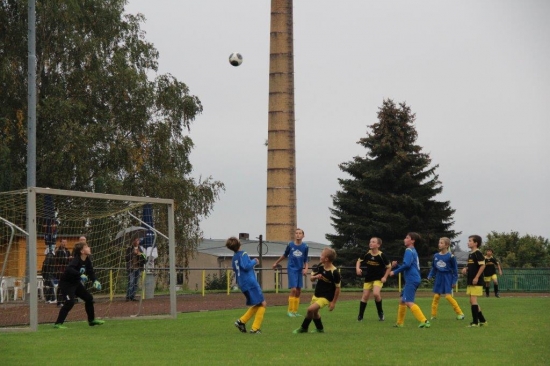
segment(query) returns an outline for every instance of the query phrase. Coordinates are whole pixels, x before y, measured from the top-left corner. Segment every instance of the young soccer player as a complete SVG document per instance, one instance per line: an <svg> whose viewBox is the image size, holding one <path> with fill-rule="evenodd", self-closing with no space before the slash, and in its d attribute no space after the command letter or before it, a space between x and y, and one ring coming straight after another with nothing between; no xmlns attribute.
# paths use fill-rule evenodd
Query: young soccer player
<svg viewBox="0 0 550 366"><path fill-rule="evenodd" d="M93 282L93 287L98 290L101 290L101 284L96 278L91 260L90 261L91 249L85 242L77 242L74 247L72 256L74 257L67 266L59 282L59 289L64 296L64 302L59 312L54 328L63 329L67 329L63 324L68 314L73 307L77 297L81 298L85 303L85 309L89 325L92 326L104 324L104 321L95 319L93 296L87 291L84 285L88 279Z"/></svg>
<svg viewBox="0 0 550 366"><path fill-rule="evenodd" d="M289 302L287 315L290 317L302 316L298 312L300 301L301 289L303 286L303 276L308 274L308 246L303 240L305 235L303 229L297 228L295 232L295 240L288 244L283 255L275 261L272 267L276 269L277 265L285 258L288 258L287 270L288 274L288 287L290 290Z"/></svg>
<svg viewBox="0 0 550 366"><path fill-rule="evenodd" d="M234 325L243 333L246 333L246 324L254 315L254 320L250 333L255 334L261 334L261 327L266 309L266 302L255 275L254 268L259 262L257 258L251 259L246 252L240 250L241 244L239 240L235 237L230 237L226 242L226 247L234 252L232 259L232 266L235 273L236 281L239 287L246 299L246 305L250 307L245 314L235 321Z"/></svg>
<svg viewBox="0 0 550 366"><path fill-rule="evenodd" d="M404 273L405 283L401 295L398 311L397 321L394 327L403 327L407 308L408 307L419 322L419 328L429 328L431 324L424 315L419 306L414 303L416 291L421 282L419 261L417 253L415 249L415 243L420 241L420 235L414 232L409 232L404 239L404 244L406 248L402 265L397 266L397 261L392 262L392 267L396 268L390 272L390 277L402 272Z"/></svg>
<svg viewBox="0 0 550 366"><path fill-rule="evenodd" d="M310 277L312 281L317 279L314 295L312 298L311 303L307 310L307 314L302 323L301 327L293 331L294 334L301 333L307 333L309 325L313 321L316 327L311 333L324 333L324 328L319 314L319 310L328 305L329 311L333 311L340 293L341 276L337 269L332 263L336 258L336 252L331 248L325 248L321 253L319 266L313 269Z"/></svg>
<svg viewBox="0 0 550 366"><path fill-rule="evenodd" d="M471 311L473 320L468 327L475 327L488 325L487 324L486 320L477 301L477 297L483 295L483 285L482 278L485 267L485 258L479 249L482 243L482 238L478 235L470 235L468 241L468 247L470 250L468 257L467 267L463 268L463 274L467 276L467 288L466 293L470 296Z"/></svg>
<svg viewBox="0 0 550 366"><path fill-rule="evenodd" d="M433 289L434 295L431 308L431 319L436 319L438 310L438 306L441 295L443 295L450 304L457 315L456 320L464 320L464 315L456 300L452 296L452 287L456 285L458 278L458 265L456 259L453 254L449 252L451 242L449 238L443 236L439 241L438 246L439 252L434 255L432 263L432 267L428 275L428 279L435 278L434 286Z"/></svg>
<svg viewBox="0 0 550 366"><path fill-rule="evenodd" d="M485 257L485 264L486 266L484 271L484 275L485 289L486 297L489 297L490 291L490 286L492 281L494 284L494 292L496 297L498 298L500 297L499 292L497 274L497 269L498 267L498 272L501 277L502 275L502 270L499 261L493 257L493 253L492 249L488 248L487 247Z"/></svg>
<svg viewBox="0 0 550 366"><path fill-rule="evenodd" d="M356 274L360 277L363 273L361 268L361 264L366 265L362 297L360 302L359 313L357 320L362 321L367 304L371 293L373 293L377 310L379 321L384 321L385 319L382 305L381 290L388 277L391 270L391 263L385 254L381 251L379 249L382 244L382 240L376 237L370 238L369 247L369 251L363 256L358 259L356 263Z"/></svg>

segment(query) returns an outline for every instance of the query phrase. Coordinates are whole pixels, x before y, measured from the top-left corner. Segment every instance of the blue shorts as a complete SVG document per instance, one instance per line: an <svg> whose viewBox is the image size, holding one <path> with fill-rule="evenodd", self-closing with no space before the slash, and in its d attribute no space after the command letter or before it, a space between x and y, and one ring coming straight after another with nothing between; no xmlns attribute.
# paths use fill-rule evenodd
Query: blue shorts
<svg viewBox="0 0 550 366"><path fill-rule="evenodd" d="M249 306L254 306L260 304L264 301L264 297L261 289L259 285L251 288L243 292L246 298L246 305Z"/></svg>
<svg viewBox="0 0 550 366"><path fill-rule="evenodd" d="M288 287L289 289L294 288L302 288L303 286L303 276L301 268L300 270L288 270L288 283L289 281Z"/></svg>
<svg viewBox="0 0 550 366"><path fill-rule="evenodd" d="M433 293L440 294L451 294L452 292L452 285L453 279L452 275L444 275L440 274L435 277L434 287L433 288Z"/></svg>
<svg viewBox="0 0 550 366"><path fill-rule="evenodd" d="M406 283L404 287L403 288L401 295L402 301L406 303L409 302L414 302L415 298L416 291L419 286L420 283Z"/></svg>

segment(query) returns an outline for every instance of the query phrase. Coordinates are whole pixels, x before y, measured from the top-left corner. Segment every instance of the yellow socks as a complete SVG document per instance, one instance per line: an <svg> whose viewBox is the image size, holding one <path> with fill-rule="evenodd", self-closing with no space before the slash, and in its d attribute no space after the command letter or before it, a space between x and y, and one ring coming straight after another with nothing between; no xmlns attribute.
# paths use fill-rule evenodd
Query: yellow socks
<svg viewBox="0 0 550 366"><path fill-rule="evenodd" d="M427 319L422 312L419 306L415 304L411 306L410 309L412 311L413 315L419 322L424 323Z"/></svg>
<svg viewBox="0 0 550 366"><path fill-rule="evenodd" d="M264 306L256 306L255 308L257 309L253 324L252 325L252 330L257 330L261 329L261 327L266 309Z"/></svg>
<svg viewBox="0 0 550 366"><path fill-rule="evenodd" d="M457 315L462 315L463 313L460 307L455 299L449 294L448 293L445 297L446 300L450 303L453 308L453 309Z"/></svg>
<svg viewBox="0 0 550 366"><path fill-rule="evenodd" d="M399 304L398 310L397 323L399 325L403 325L404 323L407 307L405 304Z"/></svg>
<svg viewBox="0 0 550 366"><path fill-rule="evenodd" d="M247 311L240 319L240 320L242 323L246 323L256 314L258 310L258 306L252 306L254 307L250 307ZM263 315L262 313L262 317L263 319ZM264 310L265 312L265 307Z"/></svg>
<svg viewBox="0 0 550 366"><path fill-rule="evenodd" d="M433 298L432 304L431 307L431 315L434 319L437 315L438 307L438 304L440 299L440 295L439 294L435 294Z"/></svg>
<svg viewBox="0 0 550 366"><path fill-rule="evenodd" d="M289 299L288 312L293 313L297 313L299 307L300 299L299 297L289 297Z"/></svg>

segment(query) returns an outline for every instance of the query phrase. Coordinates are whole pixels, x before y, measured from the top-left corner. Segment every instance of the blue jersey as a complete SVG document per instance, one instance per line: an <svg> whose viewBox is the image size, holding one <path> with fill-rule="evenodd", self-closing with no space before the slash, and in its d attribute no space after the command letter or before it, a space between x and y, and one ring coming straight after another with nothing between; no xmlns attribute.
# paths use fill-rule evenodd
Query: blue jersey
<svg viewBox="0 0 550 366"><path fill-rule="evenodd" d="M458 277L458 267L456 259L450 252L445 254L437 253L434 256L431 269L428 275L428 279L435 277L433 292L441 294L452 293L452 285L456 284Z"/></svg>
<svg viewBox="0 0 550 366"><path fill-rule="evenodd" d="M237 251L232 258L232 266L235 273L237 283L239 287L243 292L248 290L253 287L258 286L258 284L255 273L254 268L256 261L251 260L247 253L243 251Z"/></svg>
<svg viewBox="0 0 550 366"><path fill-rule="evenodd" d="M297 245L293 242L290 242L285 249L284 256L288 258L288 262L287 267L289 270L302 271L306 262L309 262L308 253L308 248L307 244L303 242L299 245Z"/></svg>
<svg viewBox="0 0 550 366"><path fill-rule="evenodd" d="M414 247L410 247L405 250L404 258L403 263L393 270L394 274L397 274L403 272L405 281L407 283L413 284L414 283L420 284L421 281L420 272L419 260L418 255Z"/></svg>

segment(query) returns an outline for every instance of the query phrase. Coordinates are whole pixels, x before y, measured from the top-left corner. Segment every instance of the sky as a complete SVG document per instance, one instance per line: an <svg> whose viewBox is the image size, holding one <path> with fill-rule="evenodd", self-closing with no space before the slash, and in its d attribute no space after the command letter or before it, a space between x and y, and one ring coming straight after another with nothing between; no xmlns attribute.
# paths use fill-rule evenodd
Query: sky
<svg viewBox="0 0 550 366"><path fill-rule="evenodd" d="M305 240L329 244L324 235L334 232L329 210L333 195L341 188L337 178L348 178L339 168L340 164L368 152L356 143L370 131L369 126L378 122L377 113L384 99L406 103L416 115L417 142L431 158L444 190L435 199L448 202L455 211L453 229L459 233L460 246L465 249L468 235L477 234L484 238L492 231L535 235L550 238L550 112L550 0L435 0L431 1L385 0L294 0L294 51L298 226L305 230ZM196 145L190 157L196 180L211 177L224 183L225 187L210 216L200 223L205 238L221 239L247 232L251 238L266 237L267 148L270 17L270 0L129 0L125 12L145 14L146 22L141 25L146 37L159 51L159 74L171 74L190 88L190 92L201 100L204 110L191 125L190 136ZM227 60L231 52L242 53L244 60L240 67L232 67Z"/></svg>

